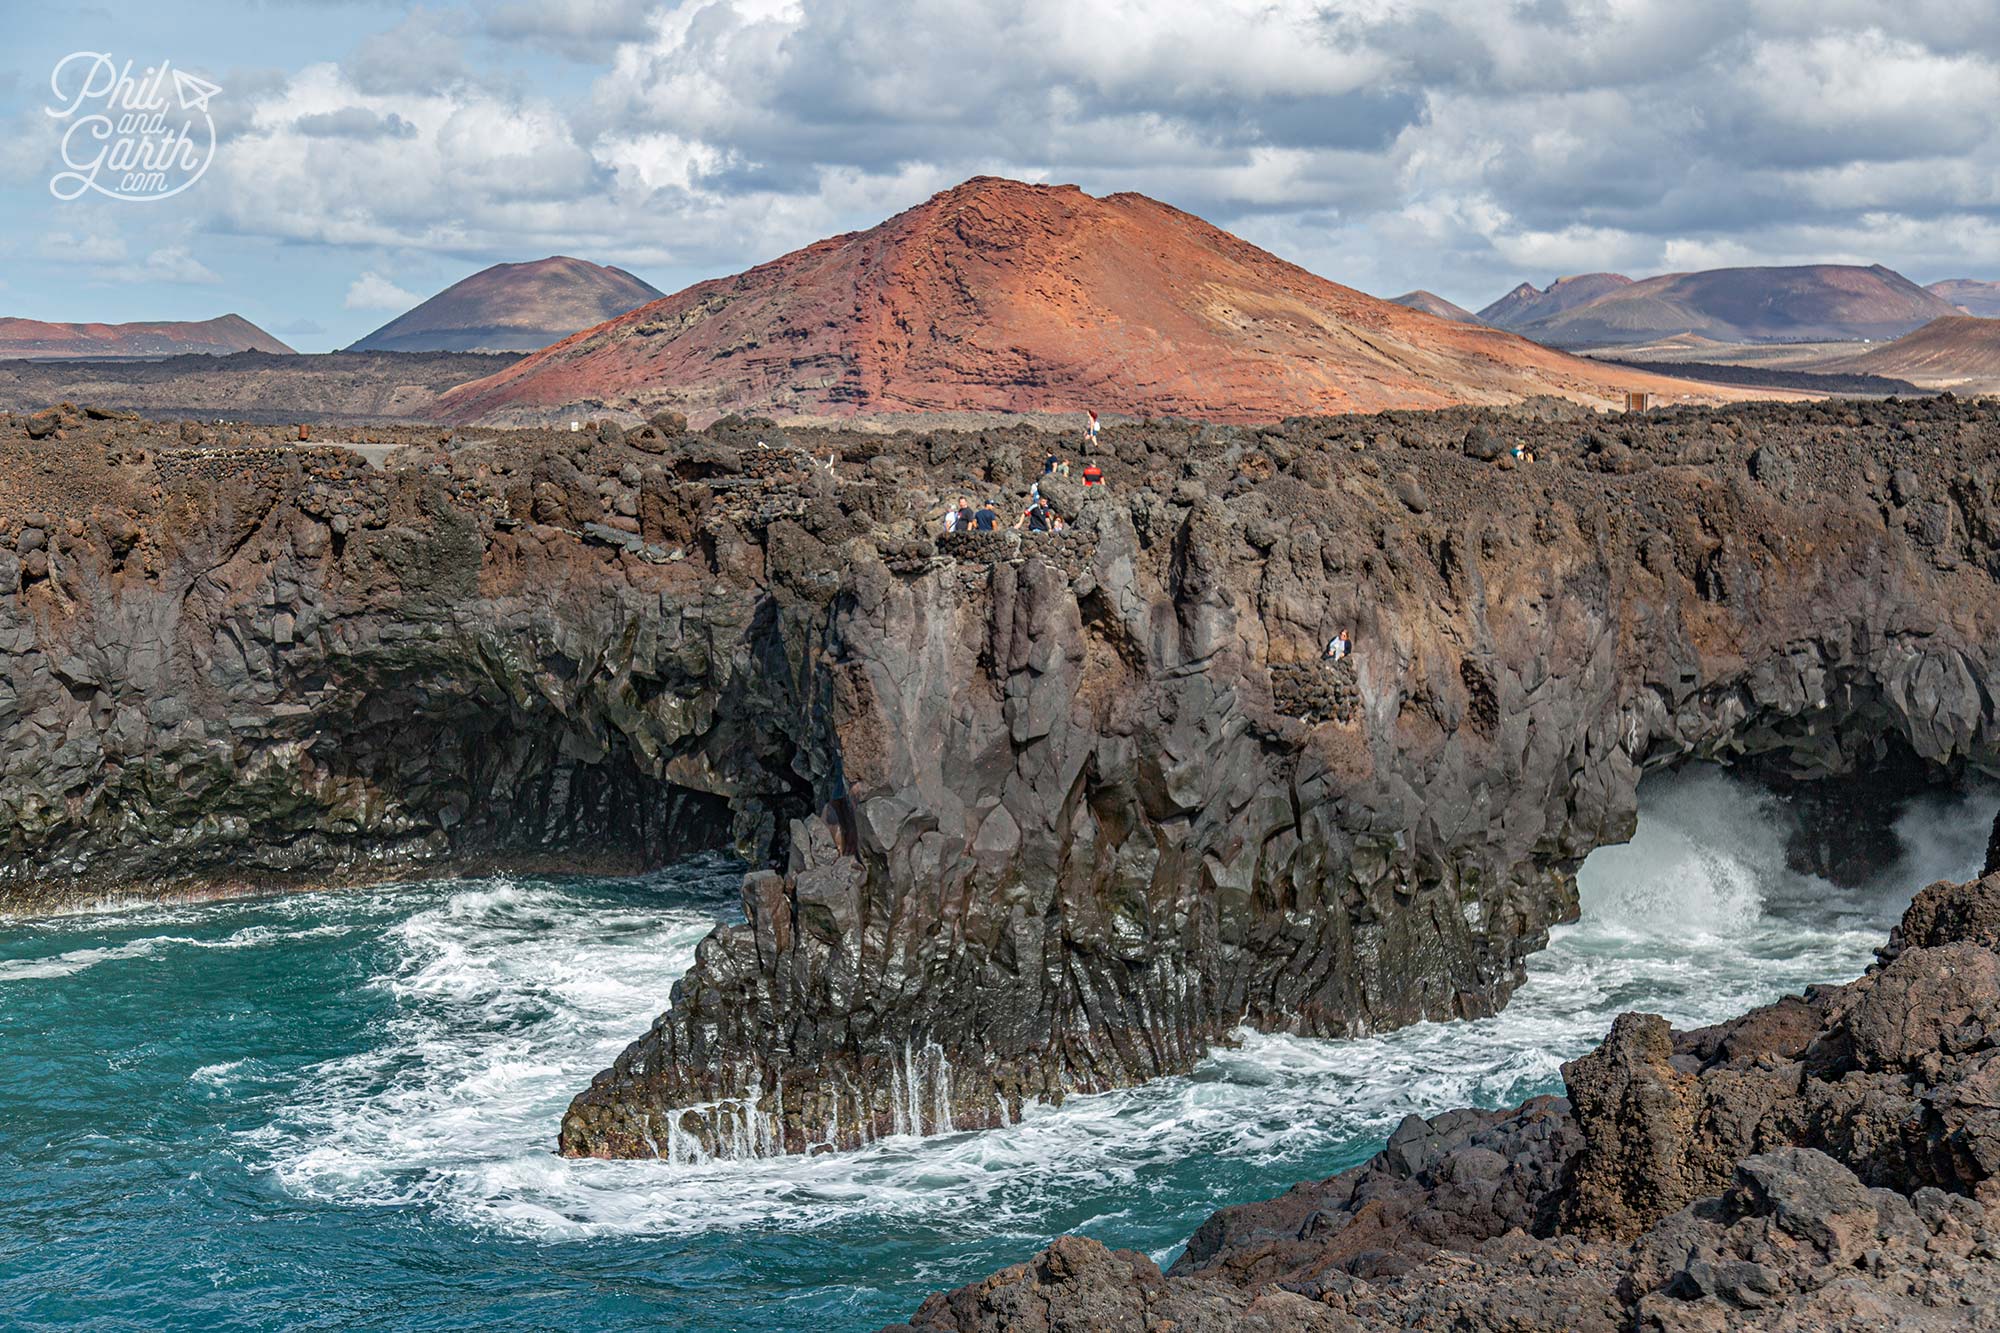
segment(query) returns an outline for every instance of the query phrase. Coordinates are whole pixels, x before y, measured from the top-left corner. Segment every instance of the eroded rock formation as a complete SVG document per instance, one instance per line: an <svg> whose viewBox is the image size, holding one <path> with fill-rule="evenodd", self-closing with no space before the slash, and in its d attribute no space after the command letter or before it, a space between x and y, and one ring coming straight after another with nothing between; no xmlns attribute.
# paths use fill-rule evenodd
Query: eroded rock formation
<svg viewBox="0 0 2000 1333"><path fill-rule="evenodd" d="M661 1020L575 1101L561 1128L565 1152L620 1155L824 1150L894 1132L998 1124L1028 1101L1183 1070L1237 1024L1334 1035L1493 1011L1551 925L1575 912L1575 864L1632 828L1640 772L1690 756L1731 759L1799 780L1863 770L1892 753L1933 774L1997 764L1993 707L2000 432L1987 409L1947 401L1596 416L1569 409L1296 420L1258 430L1170 422L1110 428L1096 453L1107 487L1049 481L1066 533L937 535L947 496L1019 496L1062 440L1022 428L963 434L790 433L753 421L473 438L395 431L383 470L344 449L282 446L266 434L50 414L11 423L0 591L10 690L0 792L10 831L0 890L17 907L109 891L386 878L428 869L644 867L696 847L735 847L751 860L742 922L707 939ZM1335 669L1320 654L1343 627L1357 652Z"/></svg>
<svg viewBox="0 0 2000 1333"><path fill-rule="evenodd" d="M1202 1225L1168 1275L1145 1258L1068 1236L1032 1261L926 1302L900 1333L1036 1333L1111 1328L1455 1330L1971 1329L2000 1328L2000 1096L2000 874L1923 890L1868 977L1789 998L1713 1028L1679 1034L1653 1015L1625 1014L1599 1049L1564 1067L1569 1098L1536 1098L1511 1113L1462 1111L1405 1123L1369 1163L1269 1201L1227 1208Z"/></svg>

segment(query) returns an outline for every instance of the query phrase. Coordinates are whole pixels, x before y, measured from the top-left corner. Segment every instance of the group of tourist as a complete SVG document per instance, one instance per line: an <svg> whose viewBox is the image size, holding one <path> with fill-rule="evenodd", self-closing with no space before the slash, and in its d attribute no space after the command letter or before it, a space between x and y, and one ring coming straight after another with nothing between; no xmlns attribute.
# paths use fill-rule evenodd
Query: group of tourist
<svg viewBox="0 0 2000 1333"><path fill-rule="evenodd" d="M975 507L969 498L962 496L954 500L943 516L942 529L945 533L972 532L993 532L1001 529L1003 502L997 498L987 500ZM1060 531L1065 527L1063 520L1040 494L1038 485L1031 494L1028 504L1009 527L1013 529L1039 532Z"/></svg>
<svg viewBox="0 0 2000 1333"><path fill-rule="evenodd" d="M953 500L942 516L942 531L947 534L969 532L992 533L1003 529L1003 515L1009 507L997 496L975 505L970 498L961 494ZM1042 492L1040 479L1031 486L1026 504L1006 529L1033 532L1060 532L1067 526ZM1329 666L1344 661L1353 651L1351 635L1344 628L1327 642L1323 656ZM1072 461L1052 452L1044 458L1042 477L1071 478ZM1082 486L1087 489L1104 486L1103 471L1095 462L1087 462L1078 475ZM1090 412L1085 433L1086 440L1093 445L1098 437L1099 423L1096 413ZM1516 446L1516 457L1522 451Z"/></svg>
<svg viewBox="0 0 2000 1333"><path fill-rule="evenodd" d="M942 531L946 533L999 531L1002 525L1003 502L997 497L975 506L968 497L961 496L953 500L942 516ZM1063 531L1067 524L1042 493L1040 480L1031 486L1026 505L1010 525L1011 529L1035 532ZM1070 459L1051 453L1044 460L1043 476L1067 479L1073 475ZM1078 475L1082 486L1087 489L1105 485L1102 469L1094 462L1087 462ZM1089 412L1085 434L1086 440L1094 444L1098 437L1099 421L1095 412Z"/></svg>

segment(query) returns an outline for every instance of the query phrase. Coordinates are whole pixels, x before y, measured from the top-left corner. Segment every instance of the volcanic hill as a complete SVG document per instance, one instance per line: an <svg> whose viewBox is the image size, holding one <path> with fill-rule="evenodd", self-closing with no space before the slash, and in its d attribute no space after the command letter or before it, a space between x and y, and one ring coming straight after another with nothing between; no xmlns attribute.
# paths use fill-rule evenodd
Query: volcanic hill
<svg viewBox="0 0 2000 1333"><path fill-rule="evenodd" d="M1930 284L1925 288L1966 314L1982 318L2000 318L2000 283L1970 279L1951 279Z"/></svg>
<svg viewBox="0 0 2000 1333"><path fill-rule="evenodd" d="M62 360L152 358L194 354L224 355L246 351L292 354L294 350L237 314L197 322L91 323L54 323L16 318L0 318L0 359Z"/></svg>
<svg viewBox="0 0 2000 1333"><path fill-rule="evenodd" d="M698 421L745 411L797 418L945 411L1081 411L1259 422L1290 415L1509 402L1540 393L1605 404L1636 388L1669 398L1715 393L1677 380L1580 361L1501 332L1436 319L1319 278L1188 214L1134 193L1095 198L1075 188L977 177L867 231L827 239L736 276L702 283L576 336L446 396L439 409L454 422L531 423L596 413L677 409Z"/></svg>
<svg viewBox="0 0 2000 1333"><path fill-rule="evenodd" d="M532 262L494 265L459 281L352 345L349 351L534 351L660 298L662 293L627 271L565 256L554 256Z"/></svg>
<svg viewBox="0 0 2000 1333"><path fill-rule="evenodd" d="M1522 288L1480 313L1483 319L1548 344L1563 347L1630 345L1690 333L1731 343L1896 339L1935 318L1960 313L1946 300L1882 266L1810 265L1790 267L1746 267L1663 275L1635 282L1619 282L1589 300L1564 306L1524 299L1503 310L1524 292Z"/></svg>
<svg viewBox="0 0 2000 1333"><path fill-rule="evenodd" d="M1434 293L1424 289L1417 289L1390 299L1394 304L1421 311L1446 320L1475 325L1483 322L1477 315Z"/></svg>
<svg viewBox="0 0 2000 1333"><path fill-rule="evenodd" d="M1591 273L1559 277L1540 290L1525 281L1478 313L1479 320L1494 326L1516 330L1600 298L1632 284L1633 279L1617 273Z"/></svg>
<svg viewBox="0 0 2000 1333"><path fill-rule="evenodd" d="M1881 375L1904 379L1927 388L1962 389L1986 393L2000 387L2000 319L1956 315L1940 318L1895 341L1846 358L1815 365L1814 370Z"/></svg>

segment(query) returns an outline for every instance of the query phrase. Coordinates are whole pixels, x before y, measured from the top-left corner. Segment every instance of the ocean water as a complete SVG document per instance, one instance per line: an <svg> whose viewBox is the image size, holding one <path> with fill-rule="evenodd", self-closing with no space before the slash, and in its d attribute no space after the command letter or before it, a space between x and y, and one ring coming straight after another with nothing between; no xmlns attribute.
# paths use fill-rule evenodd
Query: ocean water
<svg viewBox="0 0 2000 1333"><path fill-rule="evenodd" d="M705 859L641 881L525 880L433 883L375 891L116 909L0 925L0 1327L13 1329L471 1329L870 1330L909 1314L924 1295L1019 1260L1067 1230L1169 1259L1209 1211L1362 1161L1406 1113L1509 1103L1560 1087L1559 1063L1592 1047L1618 1011L1648 1008L1684 1025L1723 1018L1808 983L1855 976L1916 887L1976 873L1998 796L1988 792L1915 804L1901 822L1905 862L1866 888L1845 890L1786 871L1769 798L1712 771L1649 780L1636 841L1593 854L1583 870L1584 916L1531 962L1529 982L1499 1017L1342 1042L1247 1035L1187 1077L1034 1110L1013 1128L930 1139L890 1139L858 1153L686 1167L559 1160L551 1148L566 1099L649 1023L715 915L734 910L735 868Z"/></svg>

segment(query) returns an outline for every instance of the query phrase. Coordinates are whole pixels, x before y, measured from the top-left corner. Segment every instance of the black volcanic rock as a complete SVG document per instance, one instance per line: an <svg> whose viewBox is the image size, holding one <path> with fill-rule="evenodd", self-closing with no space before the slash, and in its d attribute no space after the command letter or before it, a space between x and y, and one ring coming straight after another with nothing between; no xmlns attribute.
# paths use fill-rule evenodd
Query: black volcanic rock
<svg viewBox="0 0 2000 1333"><path fill-rule="evenodd" d="M1186 1070L1235 1025L1335 1035L1493 1012L1552 923L1575 914L1574 868L1591 848L1630 834L1643 770L1713 756L1800 781L1874 769L1893 748L1923 773L1994 764L2000 430L1983 407L1943 400L1660 412L1617 423L1547 401L1503 418L1475 412L1293 420L1252 432L1164 422L1106 428L1103 488L1055 487L1067 532L941 534L950 496L1015 502L1056 439L1023 427L888 435L725 423L706 433L371 431L365 454L254 426L178 427L65 415L59 437L0 440L0 642L8 657L0 901L24 909L117 892L346 881L481 867L646 868L694 849L732 847L748 858L743 921L707 938L665 1015L575 1100L560 1130L565 1151L625 1156L825 1150L897 1131L990 1126L1040 1099ZM1463 454L1473 425L1498 421L1543 461L1510 470ZM1871 1160L1910 1160L1865 1106L1826 1105L1822 1118L1867 1138ZM1332 668L1323 646L1345 628L1356 653ZM1753 448L1788 462L1751 475Z"/></svg>
<svg viewBox="0 0 2000 1333"><path fill-rule="evenodd" d="M1171 1271L1176 1275L1223 1275L1239 1286L1282 1277L1295 1288L1337 1274L1368 1278L1409 1271L1441 1249L1463 1250L1516 1229L1545 1233L1552 1225L1554 1201L1582 1141L1566 1100L1544 1096L1510 1112L1461 1110L1431 1118L1407 1117L1374 1159L1328 1180L1300 1185L1276 1199L1222 1209L1202 1224Z"/></svg>
<svg viewBox="0 0 2000 1333"><path fill-rule="evenodd" d="M1458 1111L1405 1123L1369 1163L1271 1200L1224 1209L1199 1228L1169 1274L1073 1236L1034 1260L926 1302L896 1333L1016 1333L1060 1326L1042 1317L1085 1297L1096 1327L1195 1327L1224 1330L1282 1327L1469 1333L1538 1329L1948 1330L2000 1328L2000 1246L1988 1212L2000 1198L2000 1025L1988 1021L2000 1002L1999 875L1923 891L1898 928L1887 965L1852 983L1787 999L1715 1028L1676 1034L1655 1016L1624 1014L1602 1047L1564 1068L1570 1099L1536 1098L1513 1112Z"/></svg>

